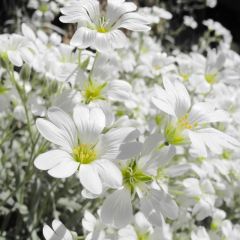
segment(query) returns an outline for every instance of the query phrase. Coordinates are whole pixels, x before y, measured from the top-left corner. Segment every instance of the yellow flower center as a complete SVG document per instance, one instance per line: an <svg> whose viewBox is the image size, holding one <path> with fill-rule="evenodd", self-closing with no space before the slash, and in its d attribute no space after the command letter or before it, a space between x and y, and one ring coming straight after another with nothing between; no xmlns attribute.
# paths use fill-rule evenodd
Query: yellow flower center
<svg viewBox="0 0 240 240"><path fill-rule="evenodd" d="M190 76L188 75L190 74L184 73L180 73L180 75L183 79L184 81L188 81Z"/></svg>
<svg viewBox="0 0 240 240"><path fill-rule="evenodd" d="M83 98L84 97L86 103L90 103L92 101L101 100L105 100L105 98L102 94L103 89L107 86L107 84L106 82L102 84L97 83L93 81L89 81L89 82L85 87L83 94Z"/></svg>
<svg viewBox="0 0 240 240"><path fill-rule="evenodd" d="M213 84L217 82L216 74L207 74L205 75L205 79L209 84Z"/></svg>
<svg viewBox="0 0 240 240"><path fill-rule="evenodd" d="M150 238L149 237L149 233L139 233L137 234L138 240L149 240Z"/></svg>
<svg viewBox="0 0 240 240"><path fill-rule="evenodd" d="M108 26L107 28L108 22L105 16L103 16L101 17L100 18L98 22L98 25L96 27L97 32L104 33L108 32L109 30Z"/></svg>
<svg viewBox="0 0 240 240"><path fill-rule="evenodd" d="M194 127L192 126L194 125L190 124L189 119L189 114L187 114L185 115L179 119L178 120L178 126L184 129L191 129Z"/></svg>
<svg viewBox="0 0 240 240"><path fill-rule="evenodd" d="M98 26L97 29L98 32L103 33L109 32L108 31L108 29L106 27L102 26Z"/></svg>
<svg viewBox="0 0 240 240"><path fill-rule="evenodd" d="M73 151L73 157L75 160L76 161L82 164L88 164L96 160L97 156L96 151L95 151L93 146L88 144L80 144L80 145L74 148Z"/></svg>

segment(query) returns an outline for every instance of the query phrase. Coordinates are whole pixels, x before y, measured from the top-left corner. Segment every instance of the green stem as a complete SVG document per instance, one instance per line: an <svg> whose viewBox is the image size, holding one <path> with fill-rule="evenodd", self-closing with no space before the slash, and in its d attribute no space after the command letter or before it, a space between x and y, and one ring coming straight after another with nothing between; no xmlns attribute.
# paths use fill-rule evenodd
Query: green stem
<svg viewBox="0 0 240 240"><path fill-rule="evenodd" d="M77 240L84 240L86 238L83 236L79 236L78 235Z"/></svg>
<svg viewBox="0 0 240 240"><path fill-rule="evenodd" d="M25 92L25 89L20 87L20 86L17 82L14 75L14 70L12 64L10 67L8 62L8 70L10 78L11 81L16 88L17 91L20 97L22 104L24 108L25 116L26 114L27 125L29 133L30 140L33 146L33 144L34 144L32 132L30 119L28 110L27 105L27 96Z"/></svg>

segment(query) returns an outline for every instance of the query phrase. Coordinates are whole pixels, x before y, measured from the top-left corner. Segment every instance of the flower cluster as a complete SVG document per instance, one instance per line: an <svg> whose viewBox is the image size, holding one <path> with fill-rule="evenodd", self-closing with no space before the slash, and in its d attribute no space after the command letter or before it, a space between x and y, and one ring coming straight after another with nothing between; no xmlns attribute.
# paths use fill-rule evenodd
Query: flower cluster
<svg viewBox="0 0 240 240"><path fill-rule="evenodd" d="M150 25L172 19L172 14L158 7L138 9L134 3L123 0L109 0L105 8L96 0L72 0L62 4L60 21L64 23L76 24L76 31L66 44L56 32L48 33L40 28L36 31L23 22L20 34L0 34L1 78L0 92L1 150L1 168L11 169L7 158L13 159L16 171L20 162L16 159L24 159L24 177L15 181L20 189L18 195L19 205L13 207L22 213L28 204L38 205L46 196L54 202L51 217L56 217L51 226L44 224L43 235L45 239L72 240L76 239L99 240L134 240L227 239L238 240L240 235L240 225L236 223L240 212L239 206L240 166L239 158L240 100L239 73L240 56L230 49L229 38L223 40L218 48L212 50L208 45L202 52L203 42L196 46L187 54L178 49L172 52L165 53L160 40L152 37ZM69 227L68 220L76 209L81 198L82 214L76 214L74 232L67 229L59 219L64 219L64 224ZM30 181L34 181L36 191L32 192L33 202L25 203L24 186ZM48 1L41 1L37 6L41 11L34 14L51 18ZM40 219L41 223L50 220L40 214L31 222L32 239L38 239L39 233L33 229ZM53 194L55 188L63 188L68 186L64 197L59 200L57 194ZM185 25L196 29L197 25L191 17L185 16ZM12 195L4 188L5 193L0 198L11 205ZM203 23L217 33L217 24L208 20ZM68 210L64 218L58 210L58 203ZM10 170L2 174L1 181L11 182L6 173ZM76 188L66 184L73 179ZM207 1L211 7L216 1ZM46 208L51 201L45 200ZM45 182L47 188L42 187Z"/></svg>

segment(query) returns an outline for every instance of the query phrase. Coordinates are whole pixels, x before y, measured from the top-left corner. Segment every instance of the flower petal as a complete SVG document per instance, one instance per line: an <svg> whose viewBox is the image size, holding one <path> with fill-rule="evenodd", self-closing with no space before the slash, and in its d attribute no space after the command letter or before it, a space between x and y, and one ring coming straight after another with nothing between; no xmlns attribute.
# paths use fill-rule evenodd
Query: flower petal
<svg viewBox="0 0 240 240"><path fill-rule="evenodd" d="M100 179L99 174L94 165L95 164L82 164L80 165L79 174L80 182L86 189L94 194L101 194L102 190L102 183Z"/></svg>
<svg viewBox="0 0 240 240"><path fill-rule="evenodd" d="M130 12L132 13L127 13L121 16L115 24L114 26L115 30L117 28L124 28L133 31L149 31L150 29L150 27L146 25L149 23L140 15L139 14L134 12L135 13Z"/></svg>
<svg viewBox="0 0 240 240"><path fill-rule="evenodd" d="M116 159L123 160L130 159L140 154L141 150L142 150L143 144L139 142L128 142L130 143L121 144L120 148L119 149L120 152L116 158Z"/></svg>
<svg viewBox="0 0 240 240"><path fill-rule="evenodd" d="M52 123L50 121L43 119L40 118L36 120L36 125L38 130L43 137L49 141L57 145L62 146L62 147L70 152L71 152L72 148L72 146L70 146L68 140L67 142L67 137L69 136L65 136L63 131L62 131Z"/></svg>
<svg viewBox="0 0 240 240"><path fill-rule="evenodd" d="M148 154L159 144L160 140L163 140L163 138L160 134L156 133L154 134L153 134L147 137L143 145L142 154L142 155L146 155Z"/></svg>
<svg viewBox="0 0 240 240"><path fill-rule="evenodd" d="M108 160L98 160L95 164L98 170L100 178L101 178L106 186L113 188L119 188L122 184L122 175L119 169L115 164Z"/></svg>
<svg viewBox="0 0 240 240"><path fill-rule="evenodd" d="M55 219L54 221L53 219L52 225L53 229L57 235L58 236L62 239L71 240L72 240L72 236L70 232L61 221Z"/></svg>
<svg viewBox="0 0 240 240"><path fill-rule="evenodd" d="M104 159L115 160L117 155L120 153L120 148L121 144L126 143L133 140L138 137L139 133L139 131L134 128L130 127L125 127L127 128L118 128L112 129L108 132L100 137L99 141L96 147L97 150L102 159Z"/></svg>
<svg viewBox="0 0 240 240"><path fill-rule="evenodd" d="M52 150L41 154L35 159L34 163L35 167L41 170L48 170L56 166L62 162L64 162L71 161L72 159L70 155L66 152L61 150Z"/></svg>
<svg viewBox="0 0 240 240"><path fill-rule="evenodd" d="M125 81L119 80L114 80L110 82L107 87L108 91L109 98L116 101L119 101L128 99L132 90L132 88L130 84Z"/></svg>
<svg viewBox="0 0 240 240"><path fill-rule="evenodd" d="M118 228L121 228L125 226L129 223L130 223L133 217L133 212L131 202L131 197L130 192L126 189L122 189L114 192L107 197L103 204L101 211L101 218L104 223L112 225Z"/></svg>
<svg viewBox="0 0 240 240"><path fill-rule="evenodd" d="M74 34L70 42L71 45L74 46L78 47L83 49L88 47L92 45L96 38L96 32L88 28L84 27L81 27L77 29L77 30Z"/></svg>
<svg viewBox="0 0 240 240"><path fill-rule="evenodd" d="M57 236L53 230L47 225L44 225L43 230L43 234L46 240L61 240L61 238Z"/></svg>
<svg viewBox="0 0 240 240"><path fill-rule="evenodd" d="M48 174L52 176L52 177L59 178L65 178L69 177L74 174L77 170L79 165L80 164L74 161L65 161L63 162L62 162L56 166L49 170L48 169Z"/></svg>
<svg viewBox="0 0 240 240"><path fill-rule="evenodd" d="M8 57L11 63L14 65L19 67L22 66L23 62L20 54L18 51L8 51Z"/></svg>
<svg viewBox="0 0 240 240"><path fill-rule="evenodd" d="M137 7L136 4L135 4L131 2L117 1L113 0L109 0L107 6L107 17L109 20L109 24L111 25L115 23L122 15L128 13L126 12L131 12L136 11Z"/></svg>
<svg viewBox="0 0 240 240"><path fill-rule="evenodd" d="M101 33L97 32L96 34L95 43L94 41L94 46L99 52L103 52L111 50L112 47L111 42L108 41L112 38L111 37L110 33Z"/></svg>
<svg viewBox="0 0 240 240"><path fill-rule="evenodd" d="M64 134L67 138L69 143L71 146L75 146L77 143L77 130L72 119L71 120L70 116L59 108L55 107L50 107L52 108L49 108L47 113L50 120L60 129L66 133Z"/></svg>
<svg viewBox="0 0 240 240"><path fill-rule="evenodd" d="M73 116L74 120L79 132L80 141L83 143L87 143L92 144L96 143L100 134L104 128L105 126L105 116L103 112L100 108L93 108L91 109L87 107L79 105L74 108Z"/></svg>

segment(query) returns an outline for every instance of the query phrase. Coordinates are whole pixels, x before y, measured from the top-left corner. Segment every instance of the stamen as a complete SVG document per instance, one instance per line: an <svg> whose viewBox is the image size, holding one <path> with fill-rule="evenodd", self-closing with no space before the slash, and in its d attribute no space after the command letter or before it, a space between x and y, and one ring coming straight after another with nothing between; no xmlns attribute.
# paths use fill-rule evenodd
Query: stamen
<svg viewBox="0 0 240 240"><path fill-rule="evenodd" d="M96 160L96 153L92 145L84 144L80 144L80 145L74 148L73 151L73 157L75 160L76 161L82 164L88 164Z"/></svg>

